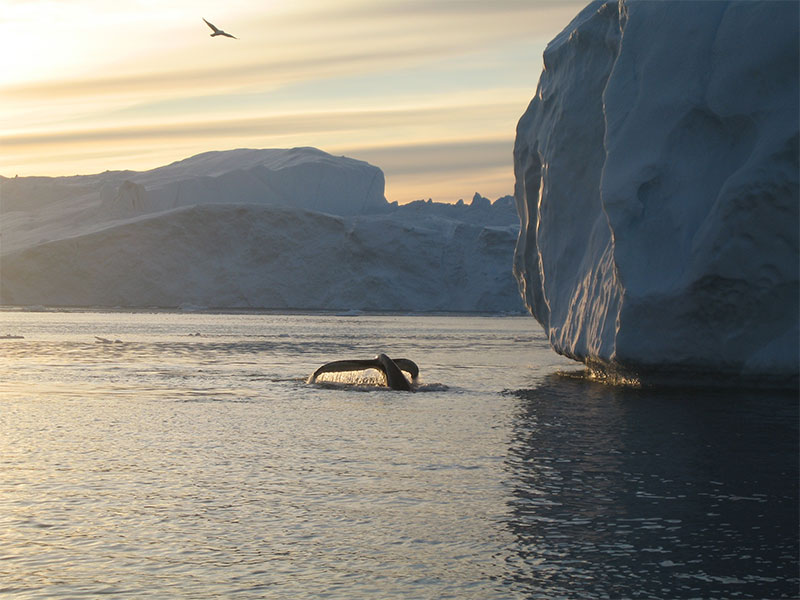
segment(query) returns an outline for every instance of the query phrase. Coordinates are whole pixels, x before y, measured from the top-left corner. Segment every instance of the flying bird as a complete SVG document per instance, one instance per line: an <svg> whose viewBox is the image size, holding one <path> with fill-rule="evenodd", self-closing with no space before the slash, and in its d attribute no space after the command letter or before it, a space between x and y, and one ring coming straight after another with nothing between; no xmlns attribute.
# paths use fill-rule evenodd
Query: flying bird
<svg viewBox="0 0 800 600"><path fill-rule="evenodd" d="M213 32L210 36L212 37L219 36L223 36L235 39L239 39L234 36L218 28L214 25L203 18L203 21L211 28Z"/></svg>

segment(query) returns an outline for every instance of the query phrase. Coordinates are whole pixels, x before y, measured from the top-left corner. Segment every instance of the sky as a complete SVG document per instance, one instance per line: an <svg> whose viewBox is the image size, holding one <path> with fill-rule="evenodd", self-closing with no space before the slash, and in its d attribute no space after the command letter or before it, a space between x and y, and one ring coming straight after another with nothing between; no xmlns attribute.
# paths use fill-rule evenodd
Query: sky
<svg viewBox="0 0 800 600"><path fill-rule="evenodd" d="M567 0L174 0L0 0L0 176L87 174L119 169L146 170L210 150L310 146L364 160L384 169L387 200L403 203L425 197L444 202L470 199L476 191L492 199L513 192L512 150L516 124L534 94L542 66L542 50L586 4ZM204 18L239 38L210 37Z"/></svg>

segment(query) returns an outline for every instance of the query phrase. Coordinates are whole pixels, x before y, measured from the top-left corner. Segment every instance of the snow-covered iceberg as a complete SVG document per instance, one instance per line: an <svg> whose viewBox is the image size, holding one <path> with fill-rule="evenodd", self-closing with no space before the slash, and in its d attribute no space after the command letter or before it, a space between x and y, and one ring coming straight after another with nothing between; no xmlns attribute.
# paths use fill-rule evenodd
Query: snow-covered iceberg
<svg viewBox="0 0 800 600"><path fill-rule="evenodd" d="M657 2L653 1L592 2L547 47L537 92L518 125L514 154L516 199L521 225L513 266L526 306L543 326L554 350L615 376L743 378L797 384L798 365L798 2Z"/></svg>
<svg viewBox="0 0 800 600"><path fill-rule="evenodd" d="M292 207L341 215L352 215L379 211L386 208L384 175L380 168L351 158L332 156L318 149L305 147L287 150L273 149L243 149L221 152L208 152L127 178L126 184L104 198L104 202L123 216L141 214L185 206L210 203L255 204Z"/></svg>
<svg viewBox="0 0 800 600"><path fill-rule="evenodd" d="M207 153L147 172L117 172L61 178L0 178L0 304L25 305L132 307L181 307L358 310L522 312L523 308L510 268L518 229L517 215L505 199L492 203L477 195L472 204L447 207L433 202L401 207L384 199L384 177L380 168L345 157L333 157L314 148L287 150L241 150Z"/></svg>

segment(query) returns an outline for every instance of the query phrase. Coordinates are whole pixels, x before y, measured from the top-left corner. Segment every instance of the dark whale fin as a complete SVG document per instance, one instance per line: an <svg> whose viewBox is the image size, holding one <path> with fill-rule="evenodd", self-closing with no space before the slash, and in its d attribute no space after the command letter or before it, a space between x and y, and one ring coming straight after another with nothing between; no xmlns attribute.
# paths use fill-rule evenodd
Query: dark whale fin
<svg viewBox="0 0 800 600"><path fill-rule="evenodd" d="M412 361L408 359L404 358L399 358L397 359L392 359L397 366L403 371L410 373L412 377L412 381L414 381L418 378L419 374L419 369L417 365Z"/></svg>
<svg viewBox="0 0 800 600"><path fill-rule="evenodd" d="M412 381L416 380L419 374L419 367L412 361L404 358L393 360L384 354L380 354L375 359L357 360L340 360L331 362L321 366L308 378L307 383L314 383L320 374L375 369L380 371L384 376L387 386L395 390L411 391L411 384L402 372L404 370L412 375Z"/></svg>
<svg viewBox="0 0 800 600"><path fill-rule="evenodd" d="M375 359L380 362L386 381L387 386L395 390L411 391L411 385L396 363L385 354L379 354Z"/></svg>

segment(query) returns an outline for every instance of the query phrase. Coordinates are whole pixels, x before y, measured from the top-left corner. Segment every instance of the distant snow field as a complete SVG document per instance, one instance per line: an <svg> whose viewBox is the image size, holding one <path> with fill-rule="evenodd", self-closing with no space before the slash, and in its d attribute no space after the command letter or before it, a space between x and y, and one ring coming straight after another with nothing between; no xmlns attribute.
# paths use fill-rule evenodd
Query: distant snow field
<svg viewBox="0 0 800 600"><path fill-rule="evenodd" d="M180 307L327 310L523 312L524 308L511 269L519 223L513 201L508 197L492 202L476 194L471 204L448 205L422 201L400 206L384 198L384 175L378 167L350 158L333 156L311 147L286 150L239 150L206 153L146 172L117 171L88 176L0 178L0 304L82 307Z"/></svg>

